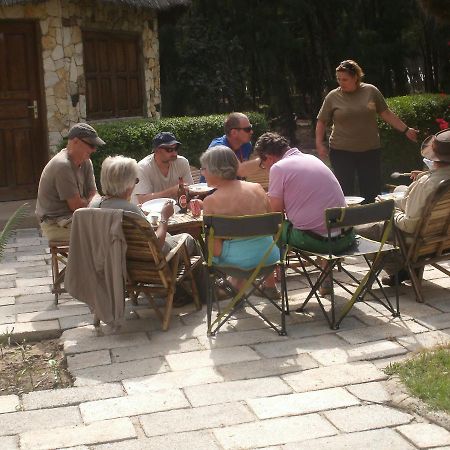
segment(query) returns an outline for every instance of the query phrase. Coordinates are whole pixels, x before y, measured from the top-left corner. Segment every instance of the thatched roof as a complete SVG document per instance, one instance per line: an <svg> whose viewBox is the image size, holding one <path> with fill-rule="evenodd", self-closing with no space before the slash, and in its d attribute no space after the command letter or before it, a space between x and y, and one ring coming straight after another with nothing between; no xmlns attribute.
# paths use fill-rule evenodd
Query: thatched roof
<svg viewBox="0 0 450 450"><path fill-rule="evenodd" d="M136 7L140 8L161 10L170 8L176 6L182 5L186 5L190 4L190 0L98 0L99 2L108 3L119 5L123 5L125 7ZM46 0L0 0L0 6L9 6L18 4L31 3L38 3Z"/></svg>

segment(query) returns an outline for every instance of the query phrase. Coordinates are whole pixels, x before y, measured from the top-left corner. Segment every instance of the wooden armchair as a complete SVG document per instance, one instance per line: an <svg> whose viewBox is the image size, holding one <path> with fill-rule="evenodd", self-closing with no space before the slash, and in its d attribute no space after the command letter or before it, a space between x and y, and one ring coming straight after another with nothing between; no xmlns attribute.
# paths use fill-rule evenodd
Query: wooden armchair
<svg viewBox="0 0 450 450"><path fill-rule="evenodd" d="M421 288L423 272L425 265L430 264L444 273L450 276L450 271L437 263L450 260L450 180L446 180L441 182L438 188L427 204L420 221L414 234L410 235L397 230L398 240L405 262L406 267L409 273L416 296L417 302L423 302L424 300Z"/></svg>
<svg viewBox="0 0 450 450"><path fill-rule="evenodd" d="M174 295L177 287L181 287L191 295L198 310L201 309L197 286L194 278L193 271L202 261L200 256L189 257L184 239L180 240L177 246L164 256L160 248L158 239L153 229L145 219L132 212L124 212L123 219L123 230L127 246L126 260L128 281L126 288L134 303L141 291L148 296L150 302L162 324L162 328L165 332L169 326L173 304ZM165 303L163 307L158 307L154 297L165 297Z"/></svg>

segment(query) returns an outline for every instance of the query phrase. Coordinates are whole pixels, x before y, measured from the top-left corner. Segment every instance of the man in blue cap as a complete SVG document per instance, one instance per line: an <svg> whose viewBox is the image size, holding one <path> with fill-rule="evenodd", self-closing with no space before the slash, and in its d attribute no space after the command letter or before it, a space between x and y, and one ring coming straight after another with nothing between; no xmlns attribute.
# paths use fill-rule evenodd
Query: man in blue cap
<svg viewBox="0 0 450 450"><path fill-rule="evenodd" d="M184 182L189 185L194 183L192 177L188 160L184 157L178 154L179 148L181 144L172 132L159 132L152 141L153 152L138 162L140 170L139 180L133 192L136 203L140 203L159 198L176 198L178 189L178 181L181 176Z"/></svg>

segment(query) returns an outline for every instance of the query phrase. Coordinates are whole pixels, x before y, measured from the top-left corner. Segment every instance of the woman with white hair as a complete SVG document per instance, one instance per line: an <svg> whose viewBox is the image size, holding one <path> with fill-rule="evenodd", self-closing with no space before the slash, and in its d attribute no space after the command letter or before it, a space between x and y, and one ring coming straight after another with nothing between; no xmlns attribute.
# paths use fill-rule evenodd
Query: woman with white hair
<svg viewBox="0 0 450 450"><path fill-rule="evenodd" d="M97 196L90 202L90 207L97 208L121 209L125 211L130 211L136 213L145 218L145 215L139 207L130 202L131 195L135 186L139 180L137 176L139 172L138 165L135 159L130 158L120 155L116 156L108 156L102 163L100 179L103 193L103 196ZM161 213L161 219L158 227L155 232L161 244L163 253L166 254L176 245L179 235L170 236L167 232L168 221L174 212L172 201L168 201L163 207ZM186 242L189 253L192 253L196 247L196 243L190 235Z"/></svg>
<svg viewBox="0 0 450 450"><path fill-rule="evenodd" d="M270 212L270 207L267 196L262 186L258 184L236 179L239 163L235 153L229 148L225 146L216 146L210 148L200 156L201 172L210 187L214 187L215 191L203 200L203 210L205 214L213 214L229 216L236 216L260 214ZM216 239L213 253L216 263L234 265L246 269L256 267L262 257L273 242L270 236L228 240ZM279 298L280 294L275 285L274 276L266 280L265 289L267 295L273 298ZM278 246L274 246L265 263L270 265L280 258ZM236 287L240 288L244 280L235 280Z"/></svg>

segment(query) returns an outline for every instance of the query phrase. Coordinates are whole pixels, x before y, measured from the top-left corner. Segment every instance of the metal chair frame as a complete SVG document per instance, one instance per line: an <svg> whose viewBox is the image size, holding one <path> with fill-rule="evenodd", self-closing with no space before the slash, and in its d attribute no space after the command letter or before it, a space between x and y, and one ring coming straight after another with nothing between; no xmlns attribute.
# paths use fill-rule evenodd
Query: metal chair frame
<svg viewBox="0 0 450 450"><path fill-rule="evenodd" d="M208 336L214 336L217 332L242 305L246 304L274 330L280 335L286 335L285 320L285 315L288 310L288 300L284 262L282 257L274 264L264 265L264 256L261 260L263 264L249 270L244 270L238 267L217 265L212 262L212 251L214 238L238 239L262 236L272 236L280 250L280 255L284 254L277 238L281 229L282 217L280 213L267 213L258 215L236 216L207 215L203 216L205 239L207 244L206 257L208 269L208 288L207 311ZM278 267L280 272L281 294L280 304L266 296L262 287L265 280ZM280 312L280 325L276 325L250 300L250 296L257 293L268 301ZM232 294L232 298L222 312L216 297L215 288L219 279L224 287ZM227 280L228 276L240 278L247 280L245 286L239 291ZM213 303L217 308L217 317L213 322L212 318Z"/></svg>
<svg viewBox="0 0 450 450"><path fill-rule="evenodd" d="M301 273L305 275L311 288L310 292L298 311L302 311L314 295L324 316L332 329L338 329L343 319L349 312L356 301L364 301L367 294L382 305L395 317L400 316L398 288L395 289L396 301L394 308L378 277L383 267L383 262L388 252L398 252L396 245L386 244L385 241L392 226L392 220L394 208L394 200L358 206L325 209L325 222L327 227L329 247L328 254L307 251L288 245L291 255L287 261L287 266L289 268L294 254L301 269ZM333 254L331 246L331 234L334 230L347 228L376 222L384 222L382 242L370 240L361 236L356 236L356 241L349 249L337 254ZM362 280L358 280L350 271L345 268L344 258L362 256L367 264L369 270ZM331 299L331 307L328 313L323 302L317 291L329 276L332 282ZM342 308L338 318L337 315L334 288L334 282L352 296ZM340 272L345 273L357 286L353 292L341 281L333 277L333 270L336 266ZM314 283L305 264L304 259L315 269L319 269L320 275ZM383 297L373 292L372 285L375 281ZM322 268L320 264L316 262L315 258L327 261L326 267ZM372 255L376 255L372 263L371 259Z"/></svg>

